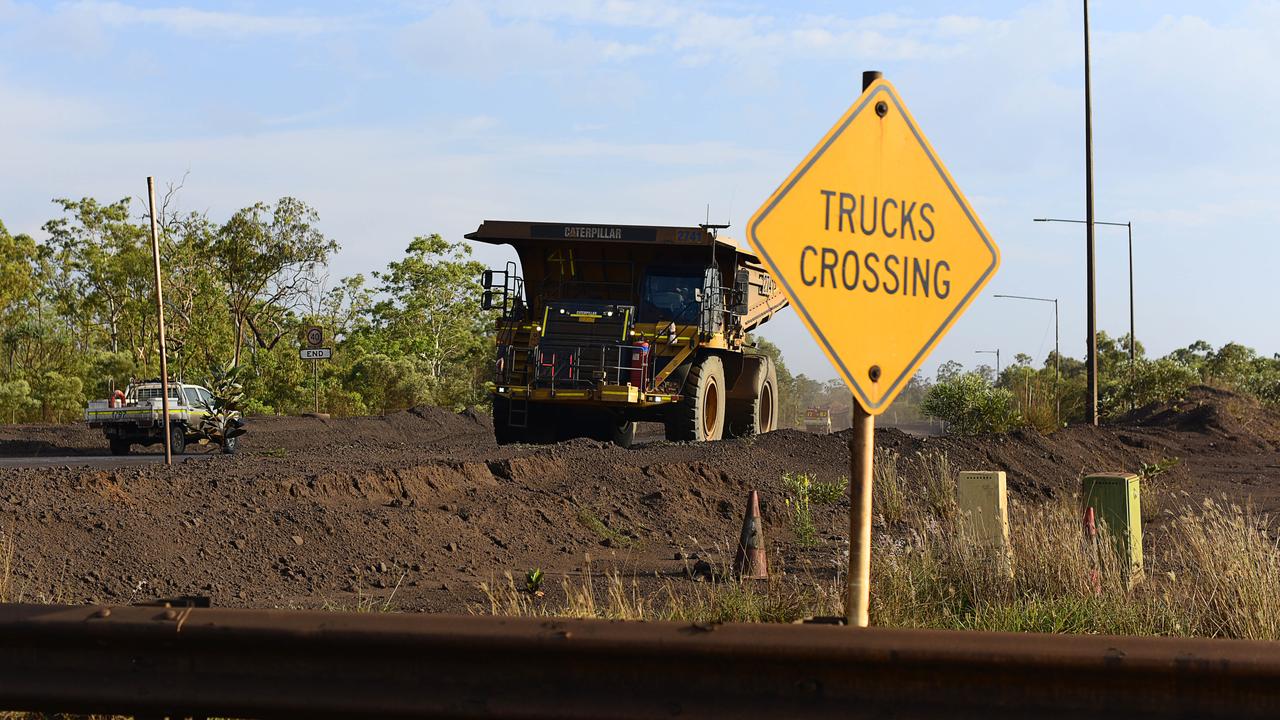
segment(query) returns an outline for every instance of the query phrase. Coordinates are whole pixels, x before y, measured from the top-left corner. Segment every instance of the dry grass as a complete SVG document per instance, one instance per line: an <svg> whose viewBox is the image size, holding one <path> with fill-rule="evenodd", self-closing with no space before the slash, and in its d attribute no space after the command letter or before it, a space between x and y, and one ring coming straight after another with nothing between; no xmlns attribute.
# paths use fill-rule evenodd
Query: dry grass
<svg viewBox="0 0 1280 720"><path fill-rule="evenodd" d="M1012 631L1280 639L1280 546L1268 530L1271 521L1246 506L1210 502L1178 512L1161 538L1163 553L1147 554L1144 578L1130 577L1127 562L1118 556L1104 526L1097 541L1085 541L1077 497L1033 504L1013 503L1010 520L1010 544L1007 550L983 548L965 539L956 514L954 473L944 456L934 453L905 465L914 476L900 477L897 456L882 455L878 463L878 512L890 526L877 534L872 571L872 623L881 626ZM787 622L808 616L842 615L845 555L838 548L831 553L837 570L820 578L795 573L763 582L668 580L646 593L639 582L616 573L564 579L559 592L537 597L523 590L513 579L481 585L489 604L474 611L499 615L558 616L636 620Z"/></svg>
<svg viewBox="0 0 1280 720"><path fill-rule="evenodd" d="M878 514L886 525L898 525L904 522L907 516L907 500L898 471L899 453L876 447L873 468L873 502L874 512Z"/></svg>
<svg viewBox="0 0 1280 720"><path fill-rule="evenodd" d="M790 622L816 615L839 615L843 613L841 596L843 585L839 580L825 584L812 579L755 581L720 580L704 582L666 580L657 591L644 592L637 577L628 579L615 571L593 576L589 567L583 575L563 578L559 593L529 593L509 572L499 581L480 583L488 605L471 608L477 614L529 617L564 617L618 620L667 620L704 623L725 622Z"/></svg>
<svg viewBox="0 0 1280 720"><path fill-rule="evenodd" d="M1280 639L1280 548L1268 532L1269 518L1256 515L1251 507L1205 500L1199 512L1185 514L1174 519L1174 551L1168 576L1168 602L1195 609L1184 620L1187 632L1194 635L1260 639Z"/></svg>

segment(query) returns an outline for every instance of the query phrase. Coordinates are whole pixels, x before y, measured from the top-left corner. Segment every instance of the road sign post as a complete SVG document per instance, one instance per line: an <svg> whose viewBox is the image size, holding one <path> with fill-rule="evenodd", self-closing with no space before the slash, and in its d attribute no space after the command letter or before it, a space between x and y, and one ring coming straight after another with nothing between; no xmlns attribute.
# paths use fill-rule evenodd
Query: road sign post
<svg viewBox="0 0 1280 720"><path fill-rule="evenodd" d="M853 431L850 441L851 510L848 614L850 625L868 625L874 419L892 403L939 341L997 271L1000 253L892 86L876 71L863 75L863 93L753 216L746 229L748 238L854 396Z"/></svg>
<svg viewBox="0 0 1280 720"><path fill-rule="evenodd" d="M319 360L327 360L332 358L332 348L319 347L323 342L323 331L317 327L311 327L306 331L305 336L307 347L300 349L300 359L309 360L313 362L313 374L314 412L319 414L319 397L318 366Z"/></svg>

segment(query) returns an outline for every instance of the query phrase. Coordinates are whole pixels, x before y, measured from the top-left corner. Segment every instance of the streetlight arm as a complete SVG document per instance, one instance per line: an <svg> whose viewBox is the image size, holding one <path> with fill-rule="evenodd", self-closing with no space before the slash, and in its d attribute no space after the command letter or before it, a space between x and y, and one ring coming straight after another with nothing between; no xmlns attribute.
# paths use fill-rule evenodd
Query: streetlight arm
<svg viewBox="0 0 1280 720"><path fill-rule="evenodd" d="M1083 220L1052 218L1034 218L1033 222L1056 222L1082 224L1087 224L1087 221ZM1100 221L1094 220L1093 225L1103 225L1123 227L1128 227L1132 224L1128 222L1123 223L1119 222L1114 222Z"/></svg>
<svg viewBox="0 0 1280 720"><path fill-rule="evenodd" d="M1046 298L1026 296L1003 294L994 294L993 297L1000 298L1004 298L1028 300L1046 302L1055 303L1058 301L1053 298Z"/></svg>

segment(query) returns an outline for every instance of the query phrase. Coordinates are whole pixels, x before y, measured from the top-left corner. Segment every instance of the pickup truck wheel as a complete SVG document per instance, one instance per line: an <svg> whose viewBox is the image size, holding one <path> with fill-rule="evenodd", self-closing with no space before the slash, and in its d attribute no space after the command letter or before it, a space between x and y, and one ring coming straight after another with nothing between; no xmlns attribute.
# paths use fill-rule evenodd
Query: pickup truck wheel
<svg viewBox="0 0 1280 720"><path fill-rule="evenodd" d="M119 456L127 455L130 453L131 445L129 441L122 439L110 439L110 450L112 455Z"/></svg>
<svg viewBox="0 0 1280 720"><path fill-rule="evenodd" d="M182 426L178 425L171 426L170 439L170 452L174 455L182 455L185 451L186 441L185 430Z"/></svg>
<svg viewBox="0 0 1280 720"><path fill-rule="evenodd" d="M718 356L708 355L696 362L689 371L682 393L682 399L669 409L665 421L667 439L673 441L712 441L722 439L725 421L725 400L726 388L723 362Z"/></svg>

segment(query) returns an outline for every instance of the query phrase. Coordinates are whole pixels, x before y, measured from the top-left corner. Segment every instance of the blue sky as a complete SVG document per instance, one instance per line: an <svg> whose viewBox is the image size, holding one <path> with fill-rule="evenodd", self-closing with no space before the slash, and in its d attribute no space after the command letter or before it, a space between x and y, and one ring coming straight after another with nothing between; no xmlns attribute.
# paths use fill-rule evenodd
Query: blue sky
<svg viewBox="0 0 1280 720"><path fill-rule="evenodd" d="M1083 226L1032 224L1034 216L1080 217L1084 214L1080 10L1079 2L833 2L793 3L570 0L540 3L0 2L0 217L11 230L39 235L54 196L141 197L147 175L186 182L183 206L221 218L252 202L293 194L318 207L325 231L344 245L332 274L368 272L395 258L414 235L438 232L456 240L485 218L569 220L648 224L695 224L709 203L713 220L733 222L732 235L855 98L863 69L881 69L895 85L1004 253L1002 270L925 365L989 362L974 350L1000 347L1006 359L1022 351L1041 361L1053 346L1051 307L991 298L997 292L1061 298L1063 352L1079 357L1085 348ZM1097 0L1092 4L1097 218L1134 222L1138 339L1158 355L1197 339L1246 342L1267 355L1280 349L1280 326L1270 318L1280 249L1274 229L1280 191L1280 42L1280 3ZM1117 335L1128 330L1127 273L1124 230L1099 230L1099 327ZM763 334L780 343L792 368L823 379L835 375L792 312L767 325ZM488 263L507 259L503 252L480 246L476 254Z"/></svg>

